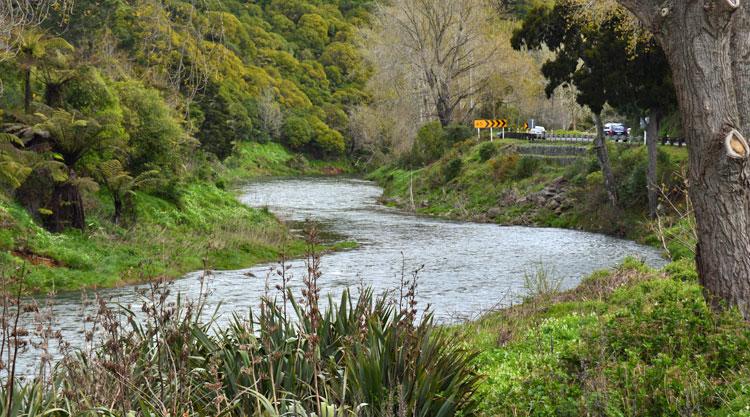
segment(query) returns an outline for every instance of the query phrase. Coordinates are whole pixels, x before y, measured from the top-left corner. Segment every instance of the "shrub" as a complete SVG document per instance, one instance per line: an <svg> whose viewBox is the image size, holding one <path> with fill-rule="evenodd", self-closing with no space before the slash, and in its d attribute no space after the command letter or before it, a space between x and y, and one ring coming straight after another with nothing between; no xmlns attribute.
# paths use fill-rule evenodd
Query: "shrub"
<svg viewBox="0 0 750 417"><path fill-rule="evenodd" d="M503 155L491 161L491 168L494 178L499 181L503 181L507 179L511 173L515 171L519 161L520 157L516 152L511 154Z"/></svg>
<svg viewBox="0 0 750 417"><path fill-rule="evenodd" d="M445 166L443 171L445 182L449 182L454 179L460 174L463 164L462 160L459 158L454 158L449 161Z"/></svg>
<svg viewBox="0 0 750 417"><path fill-rule="evenodd" d="M157 168L165 175L176 172L182 158L186 156L184 146L188 141L187 135L179 124L179 120L167 103L156 90L148 89L139 83L128 81L115 84L117 89L123 109L123 125L128 135L128 143L130 151L130 158L126 168L133 173L138 174L147 170Z"/></svg>
<svg viewBox="0 0 750 417"><path fill-rule="evenodd" d="M450 124L444 128L444 132L446 141L448 145L454 144L465 140L474 136L473 129L468 126L461 124Z"/></svg>
<svg viewBox="0 0 750 417"><path fill-rule="evenodd" d="M491 159L497 153L497 149L493 142L486 142L479 146L478 152L479 158L481 162L485 162Z"/></svg>
<svg viewBox="0 0 750 417"><path fill-rule="evenodd" d="M513 178L519 180L531 177L538 170L541 165L541 159L530 156L522 156L518 162L512 174Z"/></svg>
<svg viewBox="0 0 750 417"><path fill-rule="evenodd" d="M446 145L445 133L439 122L431 122L421 127L418 131L417 136L413 145L411 155L411 162L418 166L426 165L439 159L445 151Z"/></svg>
<svg viewBox="0 0 750 417"><path fill-rule="evenodd" d="M295 150L300 150L312 140L314 132L309 122L305 117L298 115L291 115L285 118L282 129L282 139L286 145Z"/></svg>

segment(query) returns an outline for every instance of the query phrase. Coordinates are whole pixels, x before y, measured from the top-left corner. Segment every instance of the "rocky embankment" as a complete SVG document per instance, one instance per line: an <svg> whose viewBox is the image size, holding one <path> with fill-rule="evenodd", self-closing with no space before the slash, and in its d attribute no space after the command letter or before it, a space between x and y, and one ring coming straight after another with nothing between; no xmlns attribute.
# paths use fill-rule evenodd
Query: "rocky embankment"
<svg viewBox="0 0 750 417"><path fill-rule="evenodd" d="M505 223L517 225L531 225L535 224L533 219L536 218L539 210L545 209L558 215L573 207L574 201L569 195L568 181L560 176L546 186L540 191L524 195L520 195L517 190L512 189L503 194L498 201L498 205L487 210L482 220L495 222L501 220ZM528 208L523 213L509 219L506 213L509 208L522 206Z"/></svg>

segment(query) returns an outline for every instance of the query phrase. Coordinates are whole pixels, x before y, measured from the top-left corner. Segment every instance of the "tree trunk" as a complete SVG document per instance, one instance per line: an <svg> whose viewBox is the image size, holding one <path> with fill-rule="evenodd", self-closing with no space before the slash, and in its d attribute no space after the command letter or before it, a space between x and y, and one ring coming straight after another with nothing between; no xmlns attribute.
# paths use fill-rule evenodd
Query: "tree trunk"
<svg viewBox="0 0 750 417"><path fill-rule="evenodd" d="M63 95L62 97L64 83L50 83L52 82L46 84L45 91L45 102L48 106L53 107L63 107Z"/></svg>
<svg viewBox="0 0 750 417"><path fill-rule="evenodd" d="M119 225L121 220L123 204L122 203L122 199L115 193L113 198L114 202L114 207L113 222L115 225Z"/></svg>
<svg viewBox="0 0 750 417"><path fill-rule="evenodd" d="M69 181L57 185L53 191L49 208L53 213L49 216L44 218L45 228L52 232L61 232L68 228L85 229L85 214L81 195L79 189Z"/></svg>
<svg viewBox="0 0 750 417"><path fill-rule="evenodd" d="M659 40L670 62L688 145L689 161L689 192L693 202L697 224L698 245L696 251L697 268L707 299L713 307L736 306L750 320L750 166L748 159L750 148L743 136L750 135L750 5L736 0L718 0L706 1L684 0L666 3L660 0L617 0L638 16Z"/></svg>
<svg viewBox="0 0 750 417"><path fill-rule="evenodd" d="M448 126L451 122L452 116L452 110L450 106L450 99L451 98L447 97L448 93L443 91L444 92L440 92L437 99L436 108L438 114L438 118L440 122L442 127Z"/></svg>
<svg viewBox="0 0 750 417"><path fill-rule="evenodd" d="M647 182L649 210L649 214L652 219L656 218L658 214L659 194L659 186L657 180L657 164L658 150L657 148L659 128L661 116L660 111L656 110L652 110L650 114L647 130L647 143L648 159Z"/></svg>
<svg viewBox="0 0 750 417"><path fill-rule="evenodd" d="M602 170L604 185L611 203L613 207L617 207L617 196L615 182L609 158L607 146L605 140L603 126L601 119L600 114L594 112L593 117L596 127L597 133L594 142L594 147L599 164Z"/></svg>
<svg viewBox="0 0 750 417"><path fill-rule="evenodd" d="M31 111L32 91L31 93L31 68L25 68L24 71L24 110L26 114L29 114Z"/></svg>

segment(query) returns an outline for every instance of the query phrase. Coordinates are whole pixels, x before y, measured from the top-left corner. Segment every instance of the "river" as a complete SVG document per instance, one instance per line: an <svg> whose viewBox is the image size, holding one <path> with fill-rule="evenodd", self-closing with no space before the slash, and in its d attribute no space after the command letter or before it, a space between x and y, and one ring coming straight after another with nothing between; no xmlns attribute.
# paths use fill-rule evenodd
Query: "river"
<svg viewBox="0 0 750 417"><path fill-rule="evenodd" d="M403 270L408 273L424 265L419 274L418 299L422 307L430 305L437 320L442 322L475 317L488 309L518 301L524 293L524 274L532 274L541 268L564 288L573 287L584 277L594 271L615 266L628 256L636 256L655 267L665 263L658 250L629 241L585 232L545 228L514 227L444 220L417 216L377 204L382 190L371 181L338 178L310 178L276 179L255 182L242 187L239 199L252 207L267 207L282 219L291 222L313 220L343 239L359 243L357 249L327 254L322 257L322 276L319 283L323 293L339 294L345 287L357 287L361 282L380 292L397 288ZM266 288L268 272L274 263L236 271L213 271L209 281L211 290L210 303L221 303L222 322L234 311L244 312L257 305ZM68 342L75 344L81 339L81 296L78 292L58 295L54 301L56 327L61 329ZM99 291L101 296L114 302L139 305L135 286ZM200 290L199 271L174 282L174 291L193 298ZM300 287L305 267L301 260L291 261L292 287ZM35 361L34 352L28 352L21 361L22 372L29 372Z"/></svg>

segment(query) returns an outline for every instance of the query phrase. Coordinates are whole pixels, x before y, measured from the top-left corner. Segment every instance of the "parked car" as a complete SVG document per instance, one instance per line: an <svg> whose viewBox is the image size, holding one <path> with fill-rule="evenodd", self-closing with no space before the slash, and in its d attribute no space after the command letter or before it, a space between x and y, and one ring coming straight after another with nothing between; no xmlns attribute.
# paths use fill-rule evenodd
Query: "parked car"
<svg viewBox="0 0 750 417"><path fill-rule="evenodd" d="M527 134L530 140L531 139L540 139L544 138L546 134L546 130L544 126L536 126L528 130Z"/></svg>
<svg viewBox="0 0 750 417"><path fill-rule="evenodd" d="M606 136L615 137L623 137L627 136L627 130L622 123L608 123L604 125L604 132Z"/></svg>

